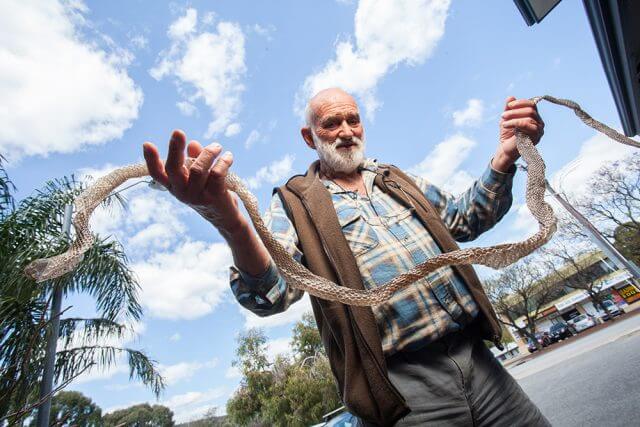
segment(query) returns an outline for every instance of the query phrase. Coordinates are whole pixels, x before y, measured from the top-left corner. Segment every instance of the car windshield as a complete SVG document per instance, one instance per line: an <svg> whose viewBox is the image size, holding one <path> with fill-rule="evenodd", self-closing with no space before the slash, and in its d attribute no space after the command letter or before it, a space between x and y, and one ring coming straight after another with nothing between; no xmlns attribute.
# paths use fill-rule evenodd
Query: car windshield
<svg viewBox="0 0 640 427"><path fill-rule="evenodd" d="M586 319L586 315L583 314L578 316L573 319L574 322L578 322L582 321Z"/></svg>
<svg viewBox="0 0 640 427"><path fill-rule="evenodd" d="M612 301L608 300L607 300L603 302L604 305L608 307L610 307L614 305Z"/></svg>
<svg viewBox="0 0 640 427"><path fill-rule="evenodd" d="M559 330L565 328L565 325L563 324L554 324L553 326L552 324L550 331L554 332Z"/></svg>

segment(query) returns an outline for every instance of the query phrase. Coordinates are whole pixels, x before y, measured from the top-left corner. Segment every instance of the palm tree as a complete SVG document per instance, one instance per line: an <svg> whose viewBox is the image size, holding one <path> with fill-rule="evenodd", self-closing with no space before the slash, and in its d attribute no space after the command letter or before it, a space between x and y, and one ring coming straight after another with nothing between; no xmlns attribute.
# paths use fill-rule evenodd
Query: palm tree
<svg viewBox="0 0 640 427"><path fill-rule="evenodd" d="M29 413L28 408L38 406L38 389L44 365L45 346L49 320L47 314L53 287L60 286L64 295L75 293L88 293L95 301L97 318L64 317L65 309L61 313L58 350L56 354L55 377L56 383L64 386L80 374L90 369L105 369L115 364L122 354L128 357L130 378L140 380L158 396L165 385L153 361L142 351L105 343L106 338L113 341L123 337L128 330L127 325L139 320L142 316L142 309L138 301L139 286L128 265L125 253L118 241L102 239L97 235L93 245L75 270L57 279L38 284L23 273L24 267L33 260L54 255L66 251L71 241L61 235L64 206L72 201L82 190L82 186L72 177L47 182L44 187L19 203L15 203L11 192L13 188L0 159L0 426L4 418L12 424Z"/></svg>

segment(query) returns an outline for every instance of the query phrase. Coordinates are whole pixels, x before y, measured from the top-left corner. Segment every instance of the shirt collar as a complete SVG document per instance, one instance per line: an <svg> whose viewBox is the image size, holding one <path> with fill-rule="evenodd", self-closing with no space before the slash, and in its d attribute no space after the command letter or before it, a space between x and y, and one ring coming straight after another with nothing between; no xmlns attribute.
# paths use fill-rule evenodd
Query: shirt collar
<svg viewBox="0 0 640 427"><path fill-rule="evenodd" d="M371 194L373 189L373 184L376 173L378 169L378 164L377 159L366 158L363 164L361 171L363 175L365 186L367 190L368 194ZM321 179L322 182L327 189L331 194L335 194L346 193L341 187L331 180L327 179Z"/></svg>

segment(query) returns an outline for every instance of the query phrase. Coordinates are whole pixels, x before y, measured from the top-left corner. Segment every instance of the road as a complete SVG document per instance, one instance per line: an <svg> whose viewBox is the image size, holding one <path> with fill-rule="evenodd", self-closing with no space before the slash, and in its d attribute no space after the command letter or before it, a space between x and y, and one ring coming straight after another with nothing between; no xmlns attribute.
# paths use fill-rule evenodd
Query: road
<svg viewBox="0 0 640 427"><path fill-rule="evenodd" d="M621 426L638 425L638 398L640 391L640 376L638 372L640 365L640 316L633 316L549 352L520 365L508 369L551 422L553 426L563 427L578 426L582 427L597 426Z"/></svg>

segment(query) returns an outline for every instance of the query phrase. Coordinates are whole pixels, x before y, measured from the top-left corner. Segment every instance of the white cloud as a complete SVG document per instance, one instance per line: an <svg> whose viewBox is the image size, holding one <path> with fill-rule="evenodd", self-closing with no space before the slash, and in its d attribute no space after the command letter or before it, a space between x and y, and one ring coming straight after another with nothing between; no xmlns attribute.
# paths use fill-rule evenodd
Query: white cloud
<svg viewBox="0 0 640 427"><path fill-rule="evenodd" d="M219 359L215 358L207 362L182 362L171 365L159 365L158 370L165 380L167 385L173 385L183 380L191 378L199 371L203 369L216 367Z"/></svg>
<svg viewBox="0 0 640 427"><path fill-rule="evenodd" d="M476 178L471 175L470 173L465 170L458 170L442 184L442 189L452 194L457 195L462 193L468 189L475 182Z"/></svg>
<svg viewBox="0 0 640 427"><path fill-rule="evenodd" d="M172 43L168 49L160 53L157 65L149 71L151 76L157 80L167 77L174 77L178 90L183 99L193 105L197 101L203 101L211 110L212 118L205 135L206 139L225 132L232 132L233 122L241 107L241 93L245 90L241 80L246 71L245 60L245 37L238 23L221 21L217 24L215 32L203 31L198 32L198 12L191 8L170 26L168 33ZM206 14L202 24L206 27L211 24L214 17Z"/></svg>
<svg viewBox="0 0 640 427"><path fill-rule="evenodd" d="M171 24L168 30L168 34L170 38L175 39L179 39L184 37L194 32L195 32L197 21L197 11L191 8L186 11L185 15L179 18Z"/></svg>
<svg viewBox="0 0 640 427"><path fill-rule="evenodd" d="M511 232L509 234L505 234L504 238L502 242L516 242L522 240L538 231L539 226L537 221L531 213L525 203L516 204L510 209L515 215L510 225ZM546 201L551 204L556 215L558 214L558 207L553 200L546 196Z"/></svg>
<svg viewBox="0 0 640 427"><path fill-rule="evenodd" d="M269 360L273 362L278 355L286 355L290 354L290 349L291 337L283 337L267 341L267 349L266 353Z"/></svg>
<svg viewBox="0 0 640 427"><path fill-rule="evenodd" d="M190 210L175 200L168 193L149 189L146 184L139 184L121 193L126 200L126 204L124 209L116 201L107 207L101 205L93 213L90 222L92 230L104 237L112 235L125 245L126 249L133 255L139 255L151 249L166 249L177 242L186 230L185 224L179 218ZM108 163L100 168L82 168L77 173L80 179L88 182L92 182L118 168L119 166ZM142 178L137 180L127 181L115 190L116 191L149 178Z"/></svg>
<svg viewBox="0 0 640 427"><path fill-rule="evenodd" d="M181 334L176 332L168 339L171 341L176 342L180 340L181 338Z"/></svg>
<svg viewBox="0 0 640 427"><path fill-rule="evenodd" d="M125 210L117 206L96 208L91 220L92 229L103 236L112 235L122 243L127 253L134 261L131 265L141 286L140 301L155 317L193 319L210 313L221 300L229 285L229 267L232 263L231 252L226 244L189 240L185 233L187 228L182 219L185 214L193 215L192 210L179 203L168 193L149 189L142 184L123 193L128 201ZM83 177L89 175L98 178L118 167L108 164L101 168L79 170L79 175Z"/></svg>
<svg viewBox="0 0 640 427"><path fill-rule="evenodd" d="M160 404L167 406L174 412L175 421L179 423L184 422L201 417L211 406L215 406L214 402L224 396L224 388L220 387L216 387L203 391L194 391L175 395L167 399L160 402Z"/></svg>
<svg viewBox="0 0 640 427"><path fill-rule="evenodd" d="M137 49L143 49L147 47L148 45L148 38L141 34L139 34L130 38L130 43Z"/></svg>
<svg viewBox="0 0 640 427"><path fill-rule="evenodd" d="M251 28L251 30L260 36L264 37L268 41L272 41L273 39L273 34L276 30L275 26L271 24L267 26L263 26L259 24L255 23Z"/></svg>
<svg viewBox="0 0 640 427"><path fill-rule="evenodd" d="M336 46L336 55L318 72L307 77L296 97L296 110L301 116L304 109L306 100L321 89L337 86L360 97L368 115L372 116L380 103L376 98L376 87L379 81L399 64L415 65L423 63L433 52L444 33L446 17L450 4L450 0L398 0L392 1L360 0L355 16L355 42L351 40L339 41Z"/></svg>
<svg viewBox="0 0 640 427"><path fill-rule="evenodd" d="M241 313L245 319L244 328L270 328L292 324L302 319L304 314L312 311L310 300L308 295L304 295L301 300L293 304L284 312L265 317L261 317L244 308L240 307Z"/></svg>
<svg viewBox="0 0 640 427"><path fill-rule="evenodd" d="M533 216L529 210L526 204L522 203L515 206L511 209L516 212L516 217L512 224L512 228L524 231L528 233L534 232L537 230L538 226L537 220Z"/></svg>
<svg viewBox="0 0 640 427"><path fill-rule="evenodd" d="M473 98L468 100L466 108L462 110L454 111L452 114L454 125L458 127L468 127L480 125L483 119L484 107L483 100Z"/></svg>
<svg viewBox="0 0 640 427"><path fill-rule="evenodd" d="M465 171L458 170L459 167L469 155L472 149L476 146L476 142L460 134L456 134L446 139L440 143L418 164L410 168L409 172L427 179L436 185L448 191L454 192L460 192L467 188L474 180L472 176Z"/></svg>
<svg viewBox="0 0 640 427"><path fill-rule="evenodd" d="M225 378L230 379L240 378L241 377L241 373L238 367L236 366L231 366L226 370L225 377Z"/></svg>
<svg viewBox="0 0 640 427"><path fill-rule="evenodd" d="M227 137L231 137L236 135L239 134L242 128L240 124L238 123L233 123L228 126L227 127L225 131L225 136Z"/></svg>
<svg viewBox="0 0 640 427"><path fill-rule="evenodd" d="M244 143L246 149L249 149L258 142L262 140L262 137L260 132L254 129L250 133Z"/></svg>
<svg viewBox="0 0 640 427"><path fill-rule="evenodd" d="M623 158L631 153L635 150L633 147L614 142L603 134L597 133L582 144L578 155L576 159L562 167L558 172L554 173L550 181L552 185L557 191L561 191L567 193L572 198L578 197L585 194L589 189L588 181L590 176L602 166Z"/></svg>
<svg viewBox="0 0 640 427"><path fill-rule="evenodd" d="M141 300L152 315L162 318L175 319L193 319L208 314L221 302L223 295L229 287L229 267L232 263L231 251L225 243L208 243L197 241L185 241L167 251L153 253L144 261L134 263L132 267L138 278L142 289Z"/></svg>
<svg viewBox="0 0 640 427"><path fill-rule="evenodd" d="M256 189L260 187L265 183L274 184L285 178L289 177L292 172L292 166L295 156L287 154L281 159L273 162L267 166L260 168L255 175L246 179L247 188Z"/></svg>
<svg viewBox="0 0 640 427"><path fill-rule="evenodd" d="M553 174L549 180L556 191L563 193L572 200L578 199L589 191L589 179L601 166L623 158L633 152L635 148L614 142L607 137L598 133L582 143L578 156L572 161L566 164ZM518 240L537 231L539 225L524 203L511 208L517 213L510 227L513 232L510 242ZM546 200L552 207L558 216L562 215L565 211L557 201L547 193Z"/></svg>
<svg viewBox="0 0 640 427"><path fill-rule="evenodd" d="M88 12L85 5L77 2L73 4L52 0L44 1L10 0L3 3L0 24L3 33L0 48L0 92L2 96L0 107L0 152L11 160L17 160L25 156L39 155L44 156L53 153L69 153L91 145L101 144L121 137L137 117L143 98L142 92L127 73L126 68L132 57L130 53L114 46L104 36L95 41L85 41L81 31L86 24L82 14ZM109 51L99 48L98 41L108 44Z"/></svg>
<svg viewBox="0 0 640 427"><path fill-rule="evenodd" d="M177 101L176 105L181 113L186 116L194 116L198 112L197 108L193 104L188 101Z"/></svg>

